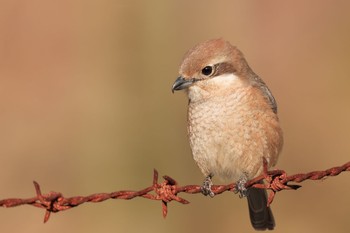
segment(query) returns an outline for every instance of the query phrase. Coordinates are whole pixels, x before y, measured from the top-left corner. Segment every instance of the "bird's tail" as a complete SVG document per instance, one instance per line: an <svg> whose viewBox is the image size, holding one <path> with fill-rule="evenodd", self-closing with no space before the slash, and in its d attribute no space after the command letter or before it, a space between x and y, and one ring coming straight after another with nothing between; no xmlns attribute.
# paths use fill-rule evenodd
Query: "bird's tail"
<svg viewBox="0 0 350 233"><path fill-rule="evenodd" d="M248 200L249 213L251 222L252 225L255 230L273 230L275 226L275 223L273 215L270 207L267 207L267 193L265 189L253 188L252 187L248 189L247 201Z"/></svg>

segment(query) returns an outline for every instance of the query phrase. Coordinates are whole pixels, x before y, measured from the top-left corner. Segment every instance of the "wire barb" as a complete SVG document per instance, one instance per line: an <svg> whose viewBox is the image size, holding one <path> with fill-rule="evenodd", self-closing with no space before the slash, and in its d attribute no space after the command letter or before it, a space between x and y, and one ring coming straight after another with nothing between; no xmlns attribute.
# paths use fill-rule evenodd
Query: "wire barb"
<svg viewBox="0 0 350 233"><path fill-rule="evenodd" d="M163 217L166 217L168 212L168 202L175 201L185 205L191 203L183 198L178 196L179 193L183 193L194 194L201 193L201 185L193 185L179 186L178 182L169 176L163 176L162 184L158 182L158 172L154 168L153 177L153 181L151 186L139 191L120 191L109 193L98 193L87 196L78 196L66 198L59 192L50 192L47 194L42 194L40 186L37 182L33 181L35 189L36 197L25 199L15 198L11 198L0 200L0 207L16 207L22 205L31 205L36 207L45 209L44 223L49 220L51 213L55 213L73 208L85 203L90 202L95 203L105 201L109 199L120 199L129 200L138 197L142 197L148 199L161 201L162 205L162 211ZM268 201L268 205L271 204L277 192L284 190L296 190L302 186L295 184L290 184L290 182L300 183L306 180L318 180L332 176L336 176L345 171L350 171L350 162L345 163L344 165L335 167L322 171L315 171L307 173L302 173L288 176L286 172L282 170L274 170L268 171L266 159L263 160L264 166L263 174L249 181L245 184L246 188L250 187L261 188L270 190ZM236 188L236 184L233 183L225 185L212 185L211 189L215 196L227 191L234 192ZM264 184L258 183L263 180Z"/></svg>

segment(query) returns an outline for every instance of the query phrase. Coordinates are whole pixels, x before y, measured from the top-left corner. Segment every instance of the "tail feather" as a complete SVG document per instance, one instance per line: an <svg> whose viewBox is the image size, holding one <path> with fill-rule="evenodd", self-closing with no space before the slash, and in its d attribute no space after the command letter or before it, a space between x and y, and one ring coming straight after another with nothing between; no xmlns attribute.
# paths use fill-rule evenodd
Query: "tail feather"
<svg viewBox="0 0 350 233"><path fill-rule="evenodd" d="M251 223L255 230L273 230L275 226L275 223L273 215L270 207L267 207L267 193L265 189L251 188L249 188L247 198L248 202L249 212Z"/></svg>

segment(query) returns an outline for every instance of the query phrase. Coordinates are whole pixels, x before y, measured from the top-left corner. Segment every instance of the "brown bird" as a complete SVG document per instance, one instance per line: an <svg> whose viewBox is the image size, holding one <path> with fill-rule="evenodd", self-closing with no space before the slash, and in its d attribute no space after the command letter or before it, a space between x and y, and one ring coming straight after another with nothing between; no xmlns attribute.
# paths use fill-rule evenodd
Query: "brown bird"
<svg viewBox="0 0 350 233"><path fill-rule="evenodd" d="M189 98L188 113L188 123L187 127L190 145L194 159L202 172L206 177L202 190L205 195L213 196L211 178L215 175L224 181L237 182L241 195L247 196L251 223L256 230L272 230L275 225L274 219L270 207L267 207L267 197L266 190L254 188L245 189L245 182L261 174L263 170L263 157L268 161L268 167L273 167L276 163L283 144L283 135L278 119L276 102L271 92L261 78L250 68L241 51L223 39L212 39L204 42L194 47L186 53L179 70L180 75L172 86L172 91L185 89Z"/></svg>

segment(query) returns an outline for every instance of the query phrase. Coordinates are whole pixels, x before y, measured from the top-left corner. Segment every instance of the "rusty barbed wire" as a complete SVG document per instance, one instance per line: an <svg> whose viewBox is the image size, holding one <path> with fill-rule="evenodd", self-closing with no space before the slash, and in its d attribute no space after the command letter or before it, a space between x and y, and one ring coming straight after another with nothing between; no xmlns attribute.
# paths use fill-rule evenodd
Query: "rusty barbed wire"
<svg viewBox="0 0 350 233"><path fill-rule="evenodd" d="M26 199L16 198L11 198L0 200L0 207L14 207L22 205L31 205L40 208L46 209L44 219L44 223L48 221L51 213L55 213L73 208L85 203L90 202L95 203L105 201L109 199L120 199L129 200L138 197L161 201L163 217L166 217L168 211L167 204L172 201L175 201L184 204L189 204L189 201L176 195L182 192L190 194L194 194L201 193L201 185L193 185L179 186L178 182L169 176L163 176L163 182L158 184L158 172L154 169L153 176L153 182L151 186L139 191L120 191L108 193L98 193L87 196L78 196L66 198L61 193L52 191L46 194L42 194L41 189L38 183L33 181L36 193L35 197ZM267 189L271 191L267 201L269 206L272 202L276 193L283 190L296 190L302 186L294 184L288 184L292 182L300 183L306 180L318 180L337 175L345 171L350 171L350 162L345 163L344 165L335 167L322 171L315 171L307 173L302 173L288 176L284 170L274 170L268 171L266 162L264 159L264 170L263 174L247 182L245 187L254 187ZM227 185L213 185L212 190L215 195L228 191L235 192L235 182ZM264 180L264 185L258 182Z"/></svg>

